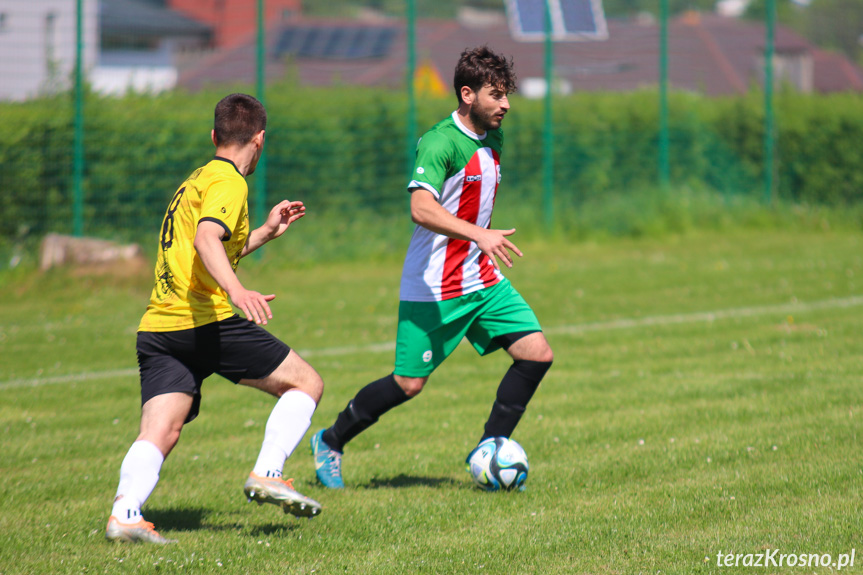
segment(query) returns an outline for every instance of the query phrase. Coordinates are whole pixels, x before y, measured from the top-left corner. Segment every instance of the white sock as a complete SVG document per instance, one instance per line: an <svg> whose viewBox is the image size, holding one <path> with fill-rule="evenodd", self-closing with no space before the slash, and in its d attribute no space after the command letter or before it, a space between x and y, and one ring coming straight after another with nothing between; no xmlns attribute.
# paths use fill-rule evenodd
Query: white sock
<svg viewBox="0 0 863 575"><path fill-rule="evenodd" d="M153 491L158 481L161 467L164 461L164 457L156 445L148 441L142 440L133 443L126 455L121 466L119 483L111 514L122 523L133 524L138 522L141 518L141 507Z"/></svg>
<svg viewBox="0 0 863 575"><path fill-rule="evenodd" d="M257 475L263 477L281 477L284 463L300 442L311 424L311 418L316 408L316 403L307 393L297 390L291 390L284 394L278 401L271 412L266 426L264 439L261 450L253 471Z"/></svg>

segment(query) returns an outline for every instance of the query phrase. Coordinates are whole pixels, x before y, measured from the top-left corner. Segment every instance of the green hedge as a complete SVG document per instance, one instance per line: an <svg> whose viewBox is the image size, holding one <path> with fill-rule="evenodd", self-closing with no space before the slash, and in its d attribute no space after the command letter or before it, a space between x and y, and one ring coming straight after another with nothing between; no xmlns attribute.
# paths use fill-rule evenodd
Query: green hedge
<svg viewBox="0 0 863 575"><path fill-rule="evenodd" d="M277 84L268 90L268 205L283 197L304 200L312 211L368 216L402 213L408 202L403 189L409 175L405 97L400 93L366 89L315 90ZM103 98L88 93L84 107L85 144L84 231L89 235L141 240L157 227L169 198L187 173L207 160L213 152L209 137L213 105L225 92ZM556 99L554 113L555 200L560 208L591 206L604 197L622 198L656 187L658 155L658 103L655 91L622 94L582 94ZM73 106L69 96L28 102L0 104L0 121L6 136L0 141L0 208L8 225L0 233L2 243L55 231L68 233L72 230ZM815 96L781 93L776 100L777 199L801 203L844 205L863 199L863 111L858 95ZM672 185L761 198L763 177L763 103L759 94L733 99L713 99L676 92L670 99L671 175ZM503 190L510 196L535 206L541 202L543 177L543 102L514 97L506 125L506 147L503 164ZM418 102L418 129L420 133L454 109L453 97Z"/></svg>

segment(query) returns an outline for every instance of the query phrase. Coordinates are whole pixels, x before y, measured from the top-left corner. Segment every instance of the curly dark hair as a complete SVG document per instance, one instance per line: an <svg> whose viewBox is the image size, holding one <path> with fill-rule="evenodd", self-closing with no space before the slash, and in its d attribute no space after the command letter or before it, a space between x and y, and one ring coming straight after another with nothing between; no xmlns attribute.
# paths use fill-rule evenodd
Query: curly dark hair
<svg viewBox="0 0 863 575"><path fill-rule="evenodd" d="M517 79L513 69L512 59L495 53L487 45L463 51L456 66L453 84L458 101L461 102L461 87L466 86L477 92L487 84L509 93L515 92L517 88Z"/></svg>
<svg viewBox="0 0 863 575"><path fill-rule="evenodd" d="M236 93L224 97L215 107L214 129L216 136L216 142L221 146L235 144L244 145L251 141L255 135L266 128L267 115L263 105L255 98L246 94Z"/></svg>

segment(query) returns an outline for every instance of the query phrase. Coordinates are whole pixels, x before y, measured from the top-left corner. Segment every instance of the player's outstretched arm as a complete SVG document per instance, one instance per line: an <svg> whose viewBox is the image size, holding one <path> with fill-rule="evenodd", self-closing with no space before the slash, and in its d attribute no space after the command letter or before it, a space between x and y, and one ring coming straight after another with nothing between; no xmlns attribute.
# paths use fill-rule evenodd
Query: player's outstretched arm
<svg viewBox="0 0 863 575"><path fill-rule="evenodd" d="M483 228L454 216L439 204L431 192L422 188L414 188L411 194L411 212L412 220L417 224L437 233L453 238L471 241L475 242L480 250L489 257L495 268L499 269L498 259L505 265L511 268L513 263L512 252L520 257L523 255L517 246L506 237L515 233L515 229L504 230Z"/></svg>
<svg viewBox="0 0 863 575"><path fill-rule="evenodd" d="M225 232L221 225L210 221L203 221L199 223L194 241L194 247L204 266L220 287L225 290L234 305L244 312L247 319L258 324L267 324L268 319L272 319L272 314L268 302L274 300L275 294L264 295L254 291L248 290L241 284L232 267L222 242L222 238Z"/></svg>
<svg viewBox="0 0 863 575"><path fill-rule="evenodd" d="M242 252L241 257L248 255L266 243L282 235L291 224L305 215L305 207L301 201L295 201L283 200L271 209L264 224L251 232Z"/></svg>

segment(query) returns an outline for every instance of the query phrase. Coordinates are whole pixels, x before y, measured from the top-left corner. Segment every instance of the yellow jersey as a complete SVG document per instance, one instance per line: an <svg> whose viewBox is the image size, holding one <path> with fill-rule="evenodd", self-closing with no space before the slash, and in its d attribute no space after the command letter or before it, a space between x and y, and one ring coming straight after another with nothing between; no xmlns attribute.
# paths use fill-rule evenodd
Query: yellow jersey
<svg viewBox="0 0 863 575"><path fill-rule="evenodd" d="M226 232L222 241L232 267L236 270L249 234L248 203L248 185L232 161L218 157L196 170L186 179L173 196L162 223L154 286L148 306L137 331L160 332L183 330L219 321L231 316L234 312L226 292L219 286L204 266L193 245L199 221L210 221L220 224Z"/></svg>

